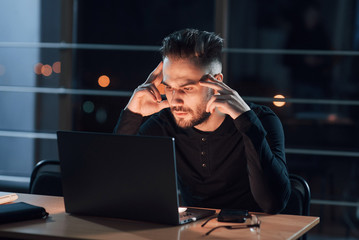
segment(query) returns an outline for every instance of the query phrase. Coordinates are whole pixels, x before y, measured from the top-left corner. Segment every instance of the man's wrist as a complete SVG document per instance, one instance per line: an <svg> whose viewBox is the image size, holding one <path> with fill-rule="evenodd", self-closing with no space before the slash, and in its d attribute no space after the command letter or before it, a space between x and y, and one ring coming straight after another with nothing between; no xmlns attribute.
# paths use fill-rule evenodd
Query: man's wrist
<svg viewBox="0 0 359 240"><path fill-rule="evenodd" d="M127 117L128 116L134 118L143 118L143 116L141 114L134 112L131 110L127 108L124 108L123 111L123 115Z"/></svg>
<svg viewBox="0 0 359 240"><path fill-rule="evenodd" d="M124 112L125 111L129 112L133 114L140 115L142 117L144 116L140 113L131 109L127 106L124 108Z"/></svg>
<svg viewBox="0 0 359 240"><path fill-rule="evenodd" d="M248 109L241 111L236 111L230 114L229 114L232 118L234 120L236 119L243 114L251 110L249 107Z"/></svg>
<svg viewBox="0 0 359 240"><path fill-rule="evenodd" d="M247 132L249 128L250 128L257 117L253 110L249 110L245 112L244 112L235 119L234 120L235 125L240 132Z"/></svg>

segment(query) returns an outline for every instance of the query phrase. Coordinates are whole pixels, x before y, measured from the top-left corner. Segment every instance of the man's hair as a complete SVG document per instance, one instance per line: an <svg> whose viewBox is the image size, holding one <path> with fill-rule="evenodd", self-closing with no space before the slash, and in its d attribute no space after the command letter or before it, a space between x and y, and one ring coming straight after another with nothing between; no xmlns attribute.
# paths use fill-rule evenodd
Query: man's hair
<svg viewBox="0 0 359 240"><path fill-rule="evenodd" d="M211 32L197 30L195 29L185 29L173 33L164 38L162 46L160 50L163 58L168 57L179 59L188 59L198 66L204 67L208 66L212 63L217 62L221 65L221 57L223 45L223 39L216 34Z"/></svg>

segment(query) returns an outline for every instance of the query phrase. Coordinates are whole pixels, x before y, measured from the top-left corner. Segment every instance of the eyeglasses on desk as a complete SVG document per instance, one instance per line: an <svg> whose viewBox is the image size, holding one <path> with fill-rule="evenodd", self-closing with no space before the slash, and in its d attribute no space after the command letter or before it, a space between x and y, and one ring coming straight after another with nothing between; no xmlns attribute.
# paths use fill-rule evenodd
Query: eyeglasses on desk
<svg viewBox="0 0 359 240"><path fill-rule="evenodd" d="M229 230L244 229L248 228L254 231L258 234L260 233L260 226L261 222L257 216L255 215L250 215L250 218L247 218L247 223L232 225L223 225L215 227L210 230L206 233L204 234L207 236L210 234L214 231L220 228L225 228ZM215 218L215 217L209 219L200 226L203 227L211 220Z"/></svg>

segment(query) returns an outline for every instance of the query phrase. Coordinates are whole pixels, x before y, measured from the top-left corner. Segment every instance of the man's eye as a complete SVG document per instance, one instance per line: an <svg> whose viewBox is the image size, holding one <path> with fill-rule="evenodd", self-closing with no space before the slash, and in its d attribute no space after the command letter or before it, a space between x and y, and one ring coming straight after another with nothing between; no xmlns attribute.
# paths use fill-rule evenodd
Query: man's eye
<svg viewBox="0 0 359 240"><path fill-rule="evenodd" d="M184 90L187 91L192 91L193 89L193 87L185 87Z"/></svg>
<svg viewBox="0 0 359 240"><path fill-rule="evenodd" d="M173 88L169 86L165 86L166 91L167 90L171 90Z"/></svg>

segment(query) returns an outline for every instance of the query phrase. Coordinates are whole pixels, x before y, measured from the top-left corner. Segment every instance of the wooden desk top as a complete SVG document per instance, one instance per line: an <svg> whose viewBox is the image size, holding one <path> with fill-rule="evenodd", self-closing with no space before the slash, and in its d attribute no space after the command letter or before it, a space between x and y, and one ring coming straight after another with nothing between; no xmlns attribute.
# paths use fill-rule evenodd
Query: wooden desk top
<svg viewBox="0 0 359 240"><path fill-rule="evenodd" d="M18 194L20 198L16 201L22 201L31 204L44 207L50 214L49 218L45 220L34 220L5 224L0 225L0 237L27 239L112 239L131 240L135 239L142 240L154 239L158 240L183 239L269 239L296 239L308 231L319 223L319 217L312 217L289 215L276 215L258 214L261 221L261 227L260 236L249 229L245 229L229 230L222 228L215 231L208 236L203 235L212 228L223 224L219 223L214 219L209 222L204 228L200 227L204 220L179 226L173 226L143 222L109 218L73 216L65 213L63 198L47 196L24 194ZM223 225L235 225L233 224L225 224Z"/></svg>

